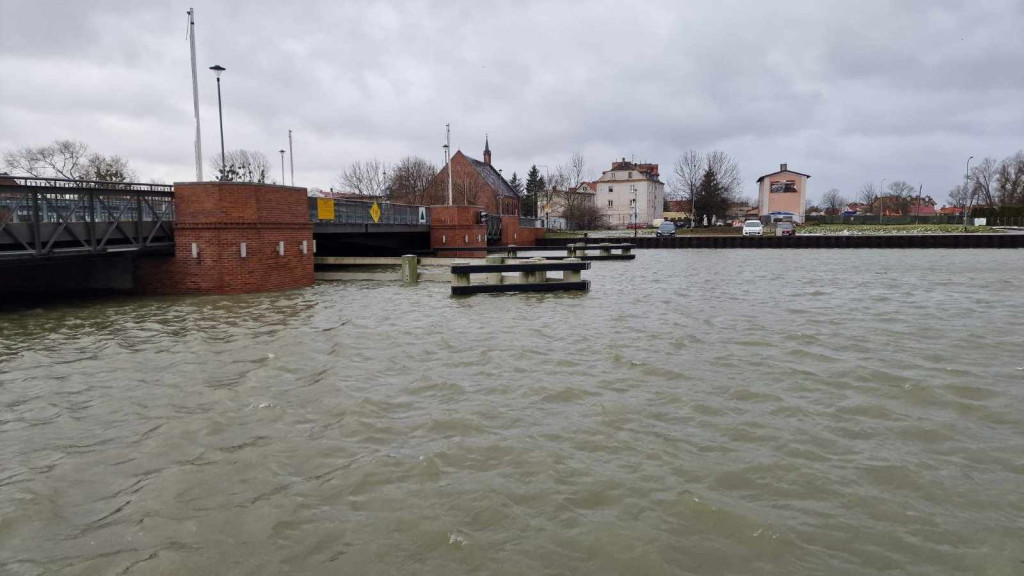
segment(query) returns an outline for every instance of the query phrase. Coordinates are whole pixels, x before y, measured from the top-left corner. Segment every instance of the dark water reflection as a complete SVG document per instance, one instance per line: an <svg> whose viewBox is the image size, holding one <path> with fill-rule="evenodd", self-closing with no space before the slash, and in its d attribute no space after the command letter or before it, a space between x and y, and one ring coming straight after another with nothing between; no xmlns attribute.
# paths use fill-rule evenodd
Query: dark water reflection
<svg viewBox="0 0 1024 576"><path fill-rule="evenodd" d="M1019 574L1024 567L1024 328L1024 251L643 251L635 263L595 263L588 295L511 295L450 299L445 285L321 284L310 290L254 296L96 300L9 311L0 315L0 574L377 574L382 573L587 574Z"/></svg>

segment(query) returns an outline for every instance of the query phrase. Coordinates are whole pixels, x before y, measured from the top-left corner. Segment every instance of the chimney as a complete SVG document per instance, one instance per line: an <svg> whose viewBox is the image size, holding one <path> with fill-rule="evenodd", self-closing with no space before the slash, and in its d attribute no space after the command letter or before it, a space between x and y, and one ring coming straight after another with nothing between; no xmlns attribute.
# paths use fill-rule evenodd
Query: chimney
<svg viewBox="0 0 1024 576"><path fill-rule="evenodd" d="M780 171L784 171L783 172L788 170L788 165L787 163L784 163L780 164Z"/></svg>

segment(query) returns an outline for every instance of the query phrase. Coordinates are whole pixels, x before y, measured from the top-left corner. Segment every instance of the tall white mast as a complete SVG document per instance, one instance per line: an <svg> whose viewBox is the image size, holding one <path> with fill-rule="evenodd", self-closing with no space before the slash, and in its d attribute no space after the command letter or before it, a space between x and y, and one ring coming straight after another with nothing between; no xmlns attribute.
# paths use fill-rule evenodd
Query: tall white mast
<svg viewBox="0 0 1024 576"><path fill-rule="evenodd" d="M294 186L294 161L292 143L292 130L288 130L289 154L289 158L291 177L291 185Z"/></svg>
<svg viewBox="0 0 1024 576"><path fill-rule="evenodd" d="M194 9L191 7L187 13L189 18L189 27L188 32L190 43L192 81L194 104L194 112L196 128L194 150L195 148L196 177L199 182L203 181L201 138L200 118L196 58L195 34L194 25Z"/></svg>
<svg viewBox="0 0 1024 576"><path fill-rule="evenodd" d="M450 148L450 124L446 124L446 142L445 146L447 170L448 170L448 205L453 205L452 184L451 157Z"/></svg>

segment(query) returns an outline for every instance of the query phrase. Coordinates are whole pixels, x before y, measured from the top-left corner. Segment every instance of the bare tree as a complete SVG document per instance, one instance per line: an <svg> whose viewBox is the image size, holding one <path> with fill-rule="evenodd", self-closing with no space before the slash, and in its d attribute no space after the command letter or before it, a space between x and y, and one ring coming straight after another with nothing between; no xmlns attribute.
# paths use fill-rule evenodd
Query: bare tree
<svg viewBox="0 0 1024 576"><path fill-rule="evenodd" d="M226 152L223 160L219 154L213 154L208 159L208 164L218 175L218 180L257 183L266 183L271 172L271 165L268 159L262 152L242 149L234 149Z"/></svg>
<svg viewBox="0 0 1024 576"><path fill-rule="evenodd" d="M872 207L877 199L878 193L873 183L869 182L863 185L859 191L857 197L858 202L866 205Z"/></svg>
<svg viewBox="0 0 1024 576"><path fill-rule="evenodd" d="M721 189L730 200L738 198L742 185L742 178L738 163L727 154L721 151L712 151L706 155L706 168L714 173Z"/></svg>
<svg viewBox="0 0 1024 576"><path fill-rule="evenodd" d="M1018 151L1016 154L1003 160L998 167L997 179L998 201L1001 206L1015 206L1024 205L1024 151Z"/></svg>
<svg viewBox="0 0 1024 576"><path fill-rule="evenodd" d="M390 196L393 201L411 204L423 204L426 197L427 188L438 172L437 167L421 157L408 156L401 159L391 170Z"/></svg>
<svg viewBox="0 0 1024 576"><path fill-rule="evenodd" d="M107 182L118 182L120 183L137 181L137 174L129 165L128 161L124 158L116 155L110 156L105 156L94 153L87 158L85 163L86 179Z"/></svg>
<svg viewBox="0 0 1024 576"><path fill-rule="evenodd" d="M590 230L599 229L607 226L605 214L596 204L592 194L574 192L568 195L575 198L567 199L562 215L570 229L581 230Z"/></svg>
<svg viewBox="0 0 1024 576"><path fill-rule="evenodd" d="M963 209L967 207L970 202L970 195L968 187L962 183L955 186L950 192L947 200L951 206Z"/></svg>
<svg viewBox="0 0 1024 576"><path fill-rule="evenodd" d="M367 196L382 197L386 196L391 184L388 166L385 162L376 159L361 161L354 161L337 176L337 184L339 188L347 189L358 194Z"/></svg>
<svg viewBox="0 0 1024 576"><path fill-rule="evenodd" d="M584 158L580 152L574 151L566 163L560 165L556 168L555 173L552 177L550 184L561 189L575 191L582 184L590 179L591 175Z"/></svg>
<svg viewBox="0 0 1024 576"><path fill-rule="evenodd" d="M675 199L680 200L692 201L700 185L704 170L704 164L703 155L696 151L692 150L684 153L677 159L673 167L674 177L669 186L670 192Z"/></svg>
<svg viewBox="0 0 1024 576"><path fill-rule="evenodd" d="M692 210L696 210L696 205L701 204L713 212L722 206L727 207L738 200L742 185L742 178L738 164L727 154L721 151L712 151L707 154L691 150L678 157L673 167L674 177L669 187L675 198L689 203ZM724 214L709 214L721 218Z"/></svg>
<svg viewBox="0 0 1024 576"><path fill-rule="evenodd" d="M3 164L7 170L14 174L43 177L74 179L86 179L88 174L87 165L89 154L89 146L82 142L77 140L58 140L48 145L36 147L26 147L21 149L4 152L2 159Z"/></svg>
<svg viewBox="0 0 1024 576"><path fill-rule="evenodd" d="M970 176L971 188L972 196L974 200L973 205L978 205L983 204L989 207L995 207L997 203L996 200L996 185L998 164L994 158L985 158L978 165L971 169Z"/></svg>
<svg viewBox="0 0 1024 576"><path fill-rule="evenodd" d="M891 182L887 188L887 196L898 198L908 198L916 195L918 188L905 181L897 180L898 181Z"/></svg>
<svg viewBox="0 0 1024 576"><path fill-rule="evenodd" d="M838 215L843 211L848 203L847 199L843 197L838 189L832 188L823 195L822 200L825 215Z"/></svg>

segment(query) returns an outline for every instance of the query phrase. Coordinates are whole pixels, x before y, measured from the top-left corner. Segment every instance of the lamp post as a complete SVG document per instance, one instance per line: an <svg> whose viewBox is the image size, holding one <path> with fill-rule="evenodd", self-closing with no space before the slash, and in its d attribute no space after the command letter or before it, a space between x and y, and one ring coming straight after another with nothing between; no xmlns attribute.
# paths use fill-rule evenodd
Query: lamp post
<svg viewBox="0 0 1024 576"><path fill-rule="evenodd" d="M284 161L285 149L280 149L279 152L281 156L281 160L282 182L282 186L285 185L285 166Z"/></svg>
<svg viewBox="0 0 1024 576"><path fill-rule="evenodd" d="M226 159L224 143L223 118L222 113L221 84L221 73L227 69L219 65L215 65L209 68L216 74L218 98L218 106L220 129L220 133L222 157L222 169L221 180L226 176Z"/></svg>
<svg viewBox="0 0 1024 576"><path fill-rule="evenodd" d="M636 185L631 185L631 189L633 193L633 220L634 238L636 238L638 234L638 217L637 190Z"/></svg>
<svg viewBox="0 0 1024 576"><path fill-rule="evenodd" d="M965 198L964 200L965 204L963 219L964 231L967 231L968 222L968 218L972 196L970 189L969 169L971 160L974 158L971 155L968 159L966 164L964 192Z"/></svg>
<svg viewBox="0 0 1024 576"><path fill-rule="evenodd" d="M882 178L880 183L879 194L879 225L883 224L882 223L882 219L883 207L882 209L883 201L883 196L882 196L884 184L886 178Z"/></svg>

